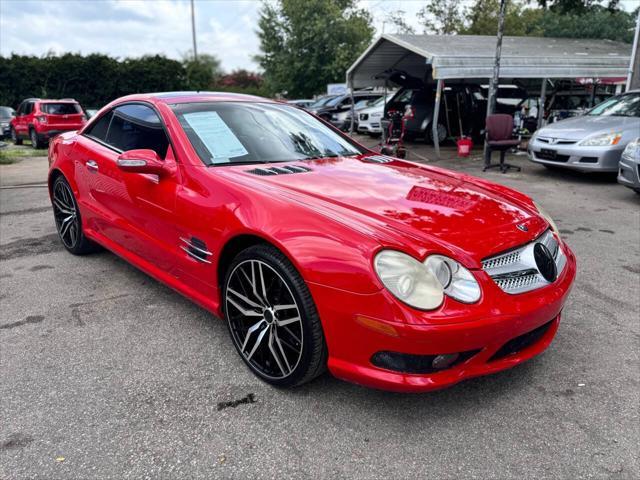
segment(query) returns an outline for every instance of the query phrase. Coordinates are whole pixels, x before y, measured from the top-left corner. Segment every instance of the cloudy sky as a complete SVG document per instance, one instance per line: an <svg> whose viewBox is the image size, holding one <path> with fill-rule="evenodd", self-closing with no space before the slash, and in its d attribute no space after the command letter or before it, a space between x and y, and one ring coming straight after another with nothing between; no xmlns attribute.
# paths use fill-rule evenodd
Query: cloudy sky
<svg viewBox="0 0 640 480"><path fill-rule="evenodd" d="M191 49L190 4L188 0L0 0L0 55L8 56L12 53L43 55L49 51L58 53L71 51L85 54L97 52L122 57L161 53L173 58L180 58ZM228 71L237 68L255 69L256 65L251 58L259 51L259 43L255 32L261 4L260 0L196 0L196 26L199 52L214 54L221 59L223 68ZM359 0L360 5L371 12L378 34L382 31L385 14L395 10L404 10L409 23L417 26L416 12L425 4L420 0ZM640 0L623 0L623 5L630 11ZM474 0L462 0L467 4Z"/></svg>

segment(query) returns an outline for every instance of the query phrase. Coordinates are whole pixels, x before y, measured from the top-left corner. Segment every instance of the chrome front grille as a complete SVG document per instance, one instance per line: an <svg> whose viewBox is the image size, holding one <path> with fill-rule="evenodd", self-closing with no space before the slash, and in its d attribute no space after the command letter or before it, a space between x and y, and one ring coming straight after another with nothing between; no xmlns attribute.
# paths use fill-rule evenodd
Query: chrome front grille
<svg viewBox="0 0 640 480"><path fill-rule="evenodd" d="M484 269L492 269L505 266L511 264L518 262L520 259L520 253L516 251L517 252L512 252L489 259L482 262Z"/></svg>
<svg viewBox="0 0 640 480"><path fill-rule="evenodd" d="M524 288L528 288L537 284L538 281L537 272L535 273L520 275L513 277L509 277L499 278L494 280L495 282L503 291L511 293L511 291L520 289Z"/></svg>
<svg viewBox="0 0 640 480"><path fill-rule="evenodd" d="M505 293L518 294L544 287L550 283L539 272L534 256L534 248L537 243L542 243L550 252L554 259L558 275L562 273L566 263L566 258L556 238L549 229L532 242L509 252L490 257L482 261L483 269Z"/></svg>

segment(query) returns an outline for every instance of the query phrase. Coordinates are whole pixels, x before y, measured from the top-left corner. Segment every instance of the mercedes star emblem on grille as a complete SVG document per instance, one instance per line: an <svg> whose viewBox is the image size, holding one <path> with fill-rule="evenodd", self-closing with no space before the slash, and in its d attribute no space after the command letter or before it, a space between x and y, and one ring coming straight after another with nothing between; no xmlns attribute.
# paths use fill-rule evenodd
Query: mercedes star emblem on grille
<svg viewBox="0 0 640 480"><path fill-rule="evenodd" d="M549 249L543 243L537 243L534 247L534 258L538 269L543 278L549 282L555 281L557 277L557 269L555 261Z"/></svg>

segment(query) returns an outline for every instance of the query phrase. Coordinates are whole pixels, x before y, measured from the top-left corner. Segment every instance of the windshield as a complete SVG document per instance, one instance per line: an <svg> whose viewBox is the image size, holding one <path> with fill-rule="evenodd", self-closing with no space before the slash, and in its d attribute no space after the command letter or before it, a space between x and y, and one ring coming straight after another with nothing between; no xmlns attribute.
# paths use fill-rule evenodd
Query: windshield
<svg viewBox="0 0 640 480"><path fill-rule="evenodd" d="M63 115L82 113L79 105L75 103L43 103L40 105L40 109L44 114Z"/></svg>
<svg viewBox="0 0 640 480"><path fill-rule="evenodd" d="M338 97L335 96L330 96L326 97L322 97L310 106L310 108L316 108L321 107L328 103L328 102L333 99Z"/></svg>
<svg viewBox="0 0 640 480"><path fill-rule="evenodd" d="M385 97L384 96L377 99L371 103L370 102L369 107L376 107L384 105L385 101Z"/></svg>
<svg viewBox="0 0 640 480"><path fill-rule="evenodd" d="M0 118L6 119L15 116L15 113L13 109L9 107L0 107Z"/></svg>
<svg viewBox="0 0 640 480"><path fill-rule="evenodd" d="M334 107L338 105L343 99L345 97L339 96L338 97L334 97L328 100L324 105L325 106L330 107Z"/></svg>
<svg viewBox="0 0 640 480"><path fill-rule="evenodd" d="M200 158L207 165L280 162L329 157L358 155L365 152L349 139L335 131L308 113L297 108L283 104L232 102L179 104L171 106L189 140Z"/></svg>
<svg viewBox="0 0 640 480"><path fill-rule="evenodd" d="M640 117L640 93L633 93L611 98L593 108L586 114L596 116L612 116L635 117Z"/></svg>

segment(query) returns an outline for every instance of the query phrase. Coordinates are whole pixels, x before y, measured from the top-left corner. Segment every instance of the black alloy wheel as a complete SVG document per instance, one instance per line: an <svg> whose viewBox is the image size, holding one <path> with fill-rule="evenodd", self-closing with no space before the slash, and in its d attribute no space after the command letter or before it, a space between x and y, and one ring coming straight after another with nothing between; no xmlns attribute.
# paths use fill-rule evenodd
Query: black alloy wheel
<svg viewBox="0 0 640 480"><path fill-rule="evenodd" d="M284 387L299 385L313 379L324 371L326 364L327 350L319 317L309 291L303 279L288 259L277 249L269 245L257 245L240 252L228 269L223 290L223 306L230 333L236 349L253 373L272 385Z"/></svg>

